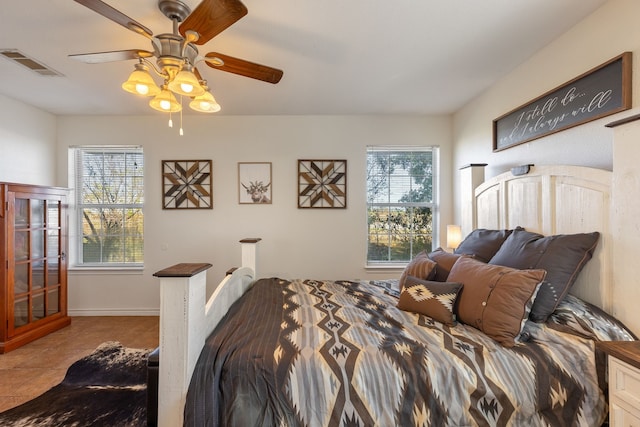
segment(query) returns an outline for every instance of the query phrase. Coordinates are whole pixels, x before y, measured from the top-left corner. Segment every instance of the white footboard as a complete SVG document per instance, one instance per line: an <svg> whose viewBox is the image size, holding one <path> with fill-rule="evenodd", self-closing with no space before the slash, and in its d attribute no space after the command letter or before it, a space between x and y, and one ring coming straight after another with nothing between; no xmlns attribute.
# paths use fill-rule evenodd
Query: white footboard
<svg viewBox="0 0 640 427"><path fill-rule="evenodd" d="M226 276L216 289L210 299L206 302L206 271L212 264L178 264L155 273L154 276L159 277L161 286L159 375L158 390L158 426L174 427L183 425L183 413L186 396L192 374L206 338L213 330L235 301L247 291L254 281L256 264L256 249L259 238L242 240L242 266Z"/></svg>

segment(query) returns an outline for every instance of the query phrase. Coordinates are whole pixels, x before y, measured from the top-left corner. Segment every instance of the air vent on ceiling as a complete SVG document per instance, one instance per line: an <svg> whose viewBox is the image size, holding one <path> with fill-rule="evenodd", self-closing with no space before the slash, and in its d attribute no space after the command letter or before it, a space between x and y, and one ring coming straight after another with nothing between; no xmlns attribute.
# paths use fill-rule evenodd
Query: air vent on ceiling
<svg viewBox="0 0 640 427"><path fill-rule="evenodd" d="M2 49L0 52L1 56L25 67L32 71L44 76L63 76L60 73L25 55L19 51L15 49Z"/></svg>

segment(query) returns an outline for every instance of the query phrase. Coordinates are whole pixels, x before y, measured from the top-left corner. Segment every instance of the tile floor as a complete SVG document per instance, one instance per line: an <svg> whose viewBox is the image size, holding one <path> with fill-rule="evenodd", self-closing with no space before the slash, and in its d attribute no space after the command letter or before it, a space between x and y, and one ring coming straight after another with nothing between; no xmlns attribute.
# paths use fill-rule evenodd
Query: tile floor
<svg viewBox="0 0 640 427"><path fill-rule="evenodd" d="M8 353L0 355L0 412L18 405L39 395L57 384L63 379L67 369L72 363L90 353L100 344L107 341L117 341L127 347L152 349L158 346L159 338L159 317L136 316L130 317L72 317L71 325Z"/></svg>

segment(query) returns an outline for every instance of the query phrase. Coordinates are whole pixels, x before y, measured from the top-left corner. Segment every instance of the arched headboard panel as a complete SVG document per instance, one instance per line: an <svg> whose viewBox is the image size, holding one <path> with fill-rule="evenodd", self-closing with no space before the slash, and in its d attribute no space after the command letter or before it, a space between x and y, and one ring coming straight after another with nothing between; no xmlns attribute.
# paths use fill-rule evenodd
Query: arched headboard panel
<svg viewBox="0 0 640 427"><path fill-rule="evenodd" d="M530 231L546 235L583 233L597 231L601 234L598 246L591 261L585 266L570 292L575 295L611 313L612 309L611 203L611 192L612 172L604 170L577 166L532 166L528 174L515 176L510 172L504 173L488 180L476 188L474 200L476 210L476 223L478 228L497 229L509 229L520 226Z"/></svg>

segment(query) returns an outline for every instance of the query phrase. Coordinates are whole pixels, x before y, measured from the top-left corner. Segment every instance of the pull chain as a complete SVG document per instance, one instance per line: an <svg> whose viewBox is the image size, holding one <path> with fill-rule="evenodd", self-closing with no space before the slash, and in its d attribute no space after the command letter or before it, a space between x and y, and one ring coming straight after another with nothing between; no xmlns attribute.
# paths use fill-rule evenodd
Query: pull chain
<svg viewBox="0 0 640 427"><path fill-rule="evenodd" d="M183 103L183 97L181 94L180 99L181 106L180 115L180 127L179 132L180 136L183 136L184 134L182 125L183 121L183 107L182 109Z"/></svg>

